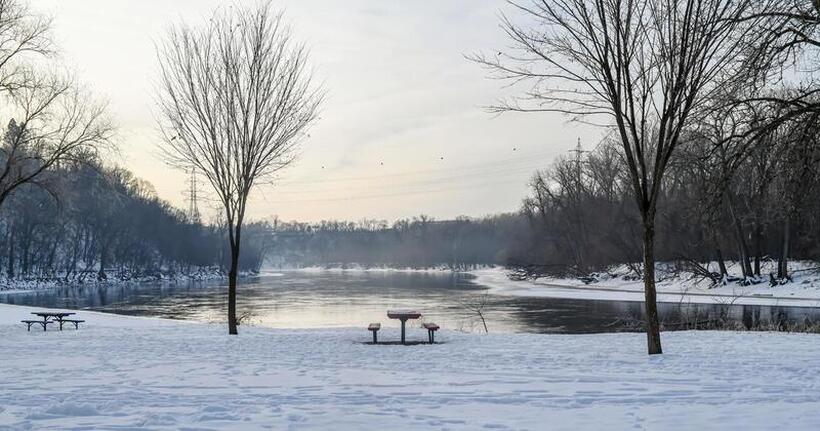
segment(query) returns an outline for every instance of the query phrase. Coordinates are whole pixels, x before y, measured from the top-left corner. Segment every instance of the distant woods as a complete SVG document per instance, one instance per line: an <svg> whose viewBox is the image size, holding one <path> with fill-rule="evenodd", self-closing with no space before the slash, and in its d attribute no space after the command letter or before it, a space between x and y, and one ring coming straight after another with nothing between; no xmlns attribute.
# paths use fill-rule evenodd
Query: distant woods
<svg viewBox="0 0 820 431"><path fill-rule="evenodd" d="M728 278L727 261L739 262L743 283L784 282L789 278L788 259L820 260L820 133L820 124L813 113L782 125L742 148L716 145L704 136L690 135L671 161L660 197L661 201L656 221L658 261L678 262L680 267L719 284ZM640 220L616 143L606 142L587 152L560 158L549 167L535 174L531 184L531 195L524 201L524 211L535 230L538 260L549 266L533 267L538 271L577 275L604 269L611 264L631 264L636 276L642 276ZM780 270L774 274L761 273L761 260L778 260Z"/></svg>
<svg viewBox="0 0 820 431"><path fill-rule="evenodd" d="M226 244L225 231L220 225L206 225L188 220L184 212L157 197L151 185L121 168L107 168L94 163L66 163L45 173L42 180L49 182L49 190L30 184L23 186L0 208L0 278L30 280L50 280L69 283L89 283L103 281L170 278L186 275L196 277L225 274L230 263L230 254ZM249 237L238 267L243 271L258 271L270 238L266 223L249 223L246 227Z"/></svg>
<svg viewBox="0 0 820 431"><path fill-rule="evenodd" d="M503 214L481 218L460 217L454 220L437 220L424 215L407 219L401 219L391 223L381 220L363 220L356 222L331 220L314 223L284 222L274 221L271 226L274 230L273 241L268 253L267 263L279 267L375 267L428 268L437 267L461 270L484 265L503 264L529 258L534 246L528 221L522 214Z"/></svg>

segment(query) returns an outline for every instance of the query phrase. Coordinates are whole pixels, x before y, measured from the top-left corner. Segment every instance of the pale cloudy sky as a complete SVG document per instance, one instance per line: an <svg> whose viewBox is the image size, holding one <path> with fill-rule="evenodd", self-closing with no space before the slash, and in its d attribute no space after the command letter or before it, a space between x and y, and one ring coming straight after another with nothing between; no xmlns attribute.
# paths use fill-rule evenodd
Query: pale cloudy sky
<svg viewBox="0 0 820 431"><path fill-rule="evenodd" d="M516 210L527 191L527 182L533 170L547 165L552 158L573 148L579 136L587 149L600 141L600 131L567 122L565 117L551 114L507 114L493 117L482 109L502 94L502 83L487 79L485 71L462 57L468 53L499 50L508 45L498 25L498 13L508 8L502 0L283 0L274 4L283 7L298 36L311 47L313 64L329 95L320 120L303 146L297 164L285 172L277 185L260 187L249 211L254 219L277 215L284 220L302 220L379 218L391 220L421 214L444 218L466 215L474 216ZM202 22L214 7L232 2L205 0L32 0L33 7L54 17L56 37L66 59L83 81L108 100L119 127L122 154L116 160L153 184L161 197L179 206L185 206L186 175L166 167L158 157L152 94L157 69L153 43L161 39L169 24L183 20L192 23ZM206 212L211 203L203 200L200 205Z"/></svg>

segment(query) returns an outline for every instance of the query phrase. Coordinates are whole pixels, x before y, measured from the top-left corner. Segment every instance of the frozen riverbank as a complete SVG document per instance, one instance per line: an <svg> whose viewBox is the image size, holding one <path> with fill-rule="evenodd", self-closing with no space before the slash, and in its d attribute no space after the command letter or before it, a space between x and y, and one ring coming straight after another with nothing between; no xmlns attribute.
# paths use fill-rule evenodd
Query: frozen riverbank
<svg viewBox="0 0 820 431"><path fill-rule="evenodd" d="M714 287L704 280L696 280L682 276L671 277L657 281L658 301L668 303L684 303L739 305L764 305L798 307L820 307L820 276L815 272L806 272L795 274L793 282L772 287L767 283L744 286L735 283ZM491 293L505 295L522 296L643 302L644 298L643 281L614 276L587 285L582 280L547 277L523 280L513 280L508 276L510 271L500 267L493 268L470 271L475 277L474 283L489 288Z"/></svg>
<svg viewBox="0 0 820 431"><path fill-rule="evenodd" d="M647 358L643 334L561 335L467 335L443 330L439 337L445 344L406 347L364 345L370 335L363 329L277 330L245 327L238 337L226 337L224 326L79 312L87 322L79 331L27 331L18 321L31 315L29 308L0 305L0 331L2 363L0 370L0 429L303 429L370 430L393 429L544 429L545 423L555 430L602 429L813 429L820 420L820 375L816 359L820 356L820 337L803 334L707 332L664 333L666 355ZM385 339L398 337L390 327L381 336ZM420 339L425 336L416 328L408 335Z"/></svg>
<svg viewBox="0 0 820 431"><path fill-rule="evenodd" d="M163 273L159 272L148 275L117 274L112 272L106 279L98 279L96 274L80 278L76 277L68 278L61 276L34 278L20 278L11 279L4 277L0 277L0 293L14 293L40 291L64 287L87 286L118 286L155 283L162 283L169 284L226 280L227 276L221 269L214 267L212 268L205 268L188 273L168 272ZM240 278L256 276L256 272L240 272Z"/></svg>

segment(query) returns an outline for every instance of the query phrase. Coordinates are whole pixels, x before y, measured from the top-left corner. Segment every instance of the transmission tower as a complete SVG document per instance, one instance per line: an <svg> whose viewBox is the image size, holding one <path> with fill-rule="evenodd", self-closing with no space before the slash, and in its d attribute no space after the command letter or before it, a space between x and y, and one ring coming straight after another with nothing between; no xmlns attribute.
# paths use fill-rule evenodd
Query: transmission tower
<svg viewBox="0 0 820 431"><path fill-rule="evenodd" d="M589 152L583 149L581 142L580 136L577 141L576 149L568 151L571 153L574 153L575 157L574 163L575 161L576 180L580 186L582 180L582 169L583 153Z"/></svg>
<svg viewBox="0 0 820 431"><path fill-rule="evenodd" d="M575 153L575 161L580 165L582 158L582 154L587 152L589 151L583 150L581 143L581 141L580 136L577 140L577 144L575 149L574 150L570 150L567 152L574 153Z"/></svg>
<svg viewBox="0 0 820 431"><path fill-rule="evenodd" d="M187 216L190 222L195 223L199 223L201 220L201 216L200 212L198 208L197 189L197 181L195 168L191 168L190 173L188 196L188 209Z"/></svg>

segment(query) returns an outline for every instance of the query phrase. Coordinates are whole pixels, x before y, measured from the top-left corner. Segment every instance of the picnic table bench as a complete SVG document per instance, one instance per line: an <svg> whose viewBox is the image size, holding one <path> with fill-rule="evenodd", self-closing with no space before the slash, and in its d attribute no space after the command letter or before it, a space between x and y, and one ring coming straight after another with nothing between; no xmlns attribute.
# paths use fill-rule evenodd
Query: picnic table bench
<svg viewBox="0 0 820 431"><path fill-rule="evenodd" d="M72 312L33 312L30 314L36 315L42 318L41 320L21 320L21 322L27 324L27 330L30 331L31 326L34 324L40 324L45 332L47 329L47 325L55 323L59 323L59 329L62 331L64 323L69 323L74 324L76 330L79 324L85 322L84 320L70 319L66 319L66 317L77 314Z"/></svg>
<svg viewBox="0 0 820 431"><path fill-rule="evenodd" d="M439 330L439 326L435 323L429 322L430 323L425 323L421 326L428 330L428 339L430 344L434 344L435 343L434 338L435 331Z"/></svg>
<svg viewBox="0 0 820 431"><path fill-rule="evenodd" d="M381 326L380 323L372 323L368 326L368 330L372 332L373 338L373 344L377 344L377 333L380 329Z"/></svg>
<svg viewBox="0 0 820 431"><path fill-rule="evenodd" d="M63 319L59 321L59 327L61 331L64 323L69 323L74 324L75 328L76 331L78 328L79 323L84 323L85 321L84 320L70 319Z"/></svg>
<svg viewBox="0 0 820 431"><path fill-rule="evenodd" d="M55 323L53 321L33 320L21 320L21 322L27 324L27 329L30 333L30 329L33 324L38 324L42 325L44 332L46 329L46 325L53 323Z"/></svg>

